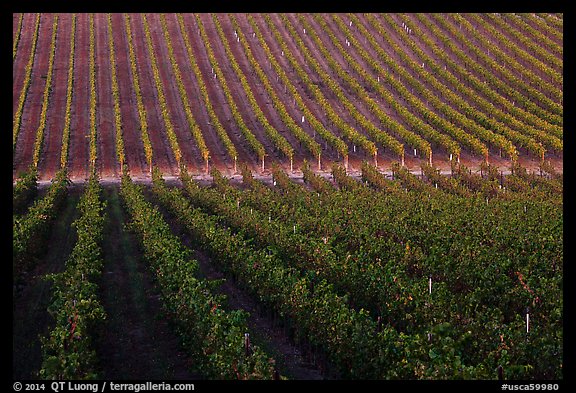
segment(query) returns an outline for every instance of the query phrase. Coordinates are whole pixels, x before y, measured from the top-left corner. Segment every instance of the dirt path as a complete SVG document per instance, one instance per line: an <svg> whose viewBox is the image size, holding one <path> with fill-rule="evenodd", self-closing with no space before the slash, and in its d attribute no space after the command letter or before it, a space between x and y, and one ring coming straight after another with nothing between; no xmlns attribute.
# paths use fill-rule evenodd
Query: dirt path
<svg viewBox="0 0 576 393"><path fill-rule="evenodd" d="M161 380L166 379L201 379L201 375L190 371L192 364L180 347L178 338L163 313L160 297L153 278L147 264L143 259L136 237L125 230L124 225L128 218L121 207L118 187L104 187L104 196L108 203L106 212L108 219L103 246L105 263L100 284L100 298L108 316L100 336L95 339L98 357L101 361L103 379Z"/></svg>
<svg viewBox="0 0 576 393"><path fill-rule="evenodd" d="M51 42L53 22L53 14L42 14L41 18L35 57L31 77L30 84L23 109L21 121L21 125L13 157L14 169L13 175L17 175L20 171L24 171L32 164L36 134L40 121L40 115L42 110L44 90L45 90ZM31 36L33 32L32 27Z"/></svg>
<svg viewBox="0 0 576 393"><path fill-rule="evenodd" d="M70 43L72 24L72 14L63 14L59 16L58 22L57 39L55 51L53 72L52 91L50 96L49 107L43 145L43 150L38 164L39 178L44 180L53 178L60 167L60 159L62 147L62 137L64 124L67 95L68 71L70 56Z"/></svg>
<svg viewBox="0 0 576 393"><path fill-rule="evenodd" d="M86 13L81 13L77 15L77 24L75 52L73 97L71 111L71 121L68 162L68 167L71 180L88 177L89 157L89 145L90 127L89 104L90 91L89 82L89 15Z"/></svg>
<svg viewBox="0 0 576 393"><path fill-rule="evenodd" d="M123 15L115 13L111 15L114 44L114 50L116 57L117 77L120 109L122 124L122 136L125 148L126 162L132 175L136 177L144 176L148 172L148 168L142 140L138 115L136 98L132 82L133 76L131 73L128 47L127 40L128 39L124 23Z"/></svg>
<svg viewBox="0 0 576 393"><path fill-rule="evenodd" d="M37 374L41 367L42 355L39 337L47 335L53 322L47 310L52 298L52 282L43 279L46 274L64 271L65 262L74 246L76 239L76 233L70 226L77 214L76 207L82 188L71 188L62 211L57 217L52 228L52 232L48 241L49 246L44 257L40 260L36 267L25 279L26 285L17 292L13 300L13 316L12 320L13 338L12 345L13 375L14 380L39 379Z"/></svg>
<svg viewBox="0 0 576 393"><path fill-rule="evenodd" d="M109 56L108 34L107 23L107 15L102 13L96 13L94 17L96 72L96 80L97 102L96 106L97 150L97 165L100 176L112 176L120 174L120 168L117 160L113 101L111 75Z"/></svg>
<svg viewBox="0 0 576 393"><path fill-rule="evenodd" d="M18 102L24 83L24 79L26 71L26 66L29 61L33 35L35 25L36 15L29 13L25 13L23 17L20 38L17 49L17 53L13 63L13 118L18 106ZM38 45L35 50L38 51Z"/></svg>

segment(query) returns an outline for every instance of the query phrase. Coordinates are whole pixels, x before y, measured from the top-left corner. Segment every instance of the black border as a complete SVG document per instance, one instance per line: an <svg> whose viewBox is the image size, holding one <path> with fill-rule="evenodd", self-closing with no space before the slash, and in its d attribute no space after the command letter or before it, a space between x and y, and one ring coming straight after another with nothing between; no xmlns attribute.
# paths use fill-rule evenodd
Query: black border
<svg viewBox="0 0 576 393"><path fill-rule="evenodd" d="M186 1L179 0L171 2L165 1L144 2L134 1L119 2L61 1L45 1L35 2L22 0L2 5L6 38L1 40L7 63L11 62L8 57L12 20L12 13L17 12L496 12L563 12L564 23L565 61L564 86L569 110L564 113L572 114L573 98L576 85L573 74L576 69L573 59L574 19L567 2L554 1L492 2L488 1L480 2L446 1L440 4L433 2L423 4L409 0L398 2L383 1L379 2L309 0L305 2L289 2L270 1L264 3L228 0ZM292 391L299 388L314 389L378 389L382 388L401 389L435 389L459 391L466 388L478 388L488 392L502 390L502 381L352 381L343 380L333 381L286 381L278 383L274 381L164 381L170 383L193 382L196 391L202 392L209 388L273 392L279 390ZM574 275L574 260L569 243L565 248L565 267L564 310L563 318L567 321L569 329L564 329L564 342L563 381L516 381L517 384L558 383L561 391L574 385L576 348L573 337L574 316L575 285L570 285ZM564 239L566 245L566 236L573 236L570 223L574 223L573 193L570 187L564 187ZM565 152L571 153L576 144L574 137L576 132L573 116L566 116L564 124L566 145ZM10 355L9 367L1 367L7 372L6 379L10 381L3 386L13 392L12 359ZM569 160L563 169L565 178L569 180L573 176L574 162ZM11 299L11 288L4 279L4 299ZM5 114L5 134L10 127L8 123L13 114ZM4 261L5 277L10 277L9 264ZM147 381L125 380L120 382L142 383ZM44 382L47 391L51 391L49 382ZM6 161L11 155L10 151L5 152ZM8 150L9 143L3 143L3 147ZM4 349L4 356L12 352ZM11 168L8 162L2 168ZM98 384L101 392L102 380ZM3 222L8 223L8 216ZM504 381L511 384L515 381Z"/></svg>

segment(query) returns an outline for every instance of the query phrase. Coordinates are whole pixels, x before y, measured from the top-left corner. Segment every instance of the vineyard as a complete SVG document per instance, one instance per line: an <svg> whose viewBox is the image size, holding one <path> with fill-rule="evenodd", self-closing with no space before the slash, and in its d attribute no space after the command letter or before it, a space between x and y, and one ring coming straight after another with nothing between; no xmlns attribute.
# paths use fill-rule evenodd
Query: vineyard
<svg viewBox="0 0 576 393"><path fill-rule="evenodd" d="M13 379L196 379L563 380L563 14L53 14L13 14Z"/></svg>

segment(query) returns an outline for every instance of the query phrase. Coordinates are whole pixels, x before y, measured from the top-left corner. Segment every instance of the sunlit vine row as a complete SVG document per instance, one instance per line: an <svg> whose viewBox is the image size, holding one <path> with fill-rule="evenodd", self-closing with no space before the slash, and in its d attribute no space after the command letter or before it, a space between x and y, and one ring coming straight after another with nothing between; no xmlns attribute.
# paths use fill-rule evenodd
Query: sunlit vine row
<svg viewBox="0 0 576 393"><path fill-rule="evenodd" d="M21 126L22 118L22 114L28 91L30 86L32 70L33 67L36 50L38 35L40 24L40 14L37 14L33 34L31 38L32 43L28 62L25 69L25 73L22 90L21 91L16 112L14 116L13 125L13 151L14 151Z"/></svg>
<svg viewBox="0 0 576 393"><path fill-rule="evenodd" d="M142 94L140 88L140 83L133 44L133 37L131 29L130 20L131 20L130 15L124 13L124 19L126 31L129 54L130 65L132 76L132 85L134 88L137 104L140 125L140 129L146 158L151 172L152 167L153 151L149 136L146 110L143 103Z"/></svg>
<svg viewBox="0 0 576 393"><path fill-rule="evenodd" d="M47 113L49 104L49 100L52 89L52 85L54 62L57 35L58 19L58 15L55 14L53 20L52 29L52 33L49 56L48 67L46 77L45 87L43 95L42 107L40 115L39 125L36 132L36 137L34 145L32 164L36 168L40 159L40 156L44 139L44 132L46 127Z"/></svg>
<svg viewBox="0 0 576 393"><path fill-rule="evenodd" d="M69 56L67 81L66 100L64 119L64 124L62 134L62 145L60 159L60 168L64 168L67 166L69 145L71 120L71 110L73 94L74 78L75 50L76 20L76 14L72 14L72 15Z"/></svg>

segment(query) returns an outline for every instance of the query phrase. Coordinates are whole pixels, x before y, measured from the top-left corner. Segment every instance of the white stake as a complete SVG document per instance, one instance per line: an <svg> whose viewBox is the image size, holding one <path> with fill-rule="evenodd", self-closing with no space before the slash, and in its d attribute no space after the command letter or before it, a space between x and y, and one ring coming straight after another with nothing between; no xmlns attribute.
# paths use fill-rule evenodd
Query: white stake
<svg viewBox="0 0 576 393"><path fill-rule="evenodd" d="M305 121L305 117L303 114L301 121L303 124Z"/></svg>
<svg viewBox="0 0 576 393"><path fill-rule="evenodd" d="M430 275L429 280L429 294L433 293L432 292L432 280Z"/></svg>
<svg viewBox="0 0 576 393"><path fill-rule="evenodd" d="M529 330L529 313L527 313L526 316L526 331L528 334Z"/></svg>
<svg viewBox="0 0 576 393"><path fill-rule="evenodd" d="M293 228L294 234L296 234L296 225L294 225Z"/></svg>

